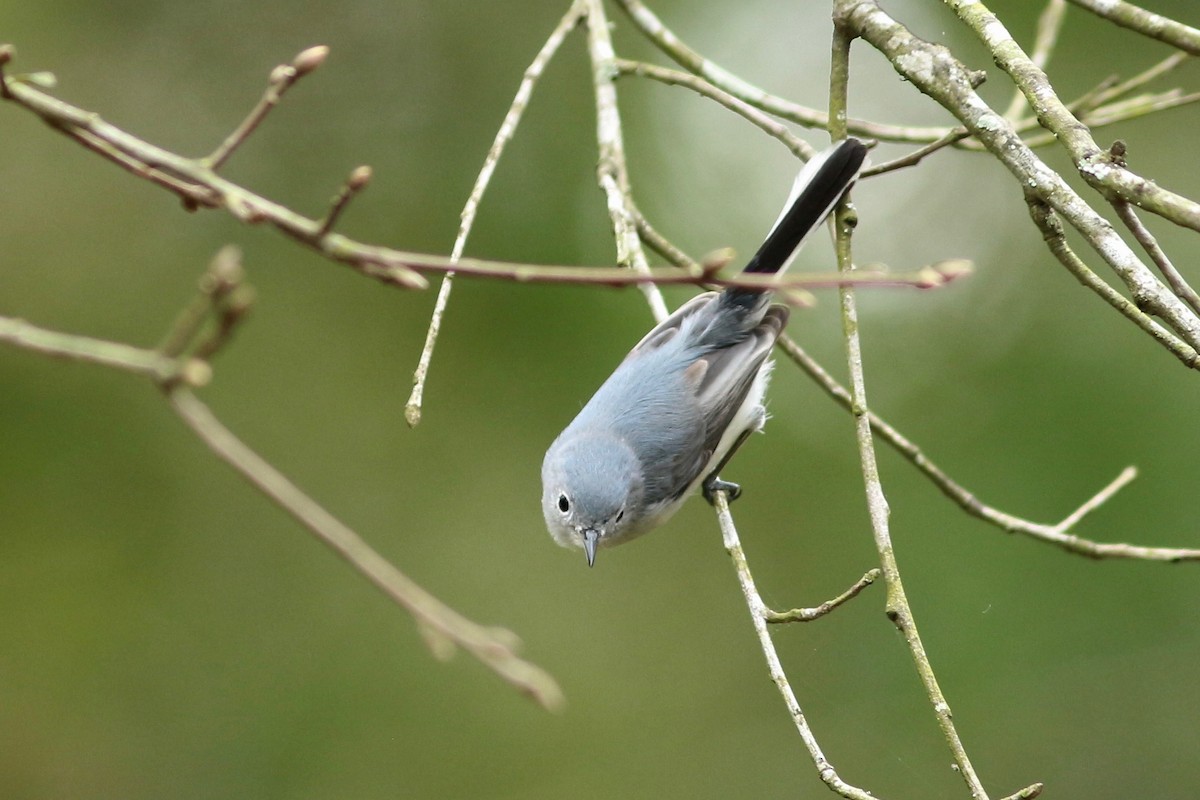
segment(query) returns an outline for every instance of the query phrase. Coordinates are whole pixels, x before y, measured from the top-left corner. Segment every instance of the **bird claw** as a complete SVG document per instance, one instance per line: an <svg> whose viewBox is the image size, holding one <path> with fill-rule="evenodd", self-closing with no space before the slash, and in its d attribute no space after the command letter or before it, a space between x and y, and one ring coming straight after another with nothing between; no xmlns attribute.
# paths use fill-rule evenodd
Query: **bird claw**
<svg viewBox="0 0 1200 800"><path fill-rule="evenodd" d="M715 504L715 493L722 492L726 494L727 502L732 502L740 496L742 491L740 485L732 482L726 481L714 476L703 484L702 491L705 500L711 505Z"/></svg>

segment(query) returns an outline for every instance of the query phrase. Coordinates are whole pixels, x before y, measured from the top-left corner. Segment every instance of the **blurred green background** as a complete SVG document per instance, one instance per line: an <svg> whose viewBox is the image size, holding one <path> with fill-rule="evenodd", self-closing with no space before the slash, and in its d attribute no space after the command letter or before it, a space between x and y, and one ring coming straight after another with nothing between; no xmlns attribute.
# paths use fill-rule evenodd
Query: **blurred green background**
<svg viewBox="0 0 1200 800"><path fill-rule="evenodd" d="M769 680L711 512L696 500L659 533L602 555L595 569L550 542L539 513L540 463L545 447L651 321L639 292L459 281L432 368L423 424L409 431L402 412L434 295L391 290L220 213L184 214L176 200L56 135L21 109L0 103L0 312L52 328L147 345L157 342L221 244L238 243L260 300L201 395L233 430L432 592L471 617L518 631L526 654L560 679L569 702L561 716L543 713L467 657L436 663L404 614L208 453L145 381L0 348L0 798L65 798L827 797ZM871 405L986 502L1041 522L1058 520L1131 463L1142 476L1082 527L1097 540L1198 547L1196 376L1137 331L1053 263L1006 172L984 155L945 151L926 165L862 184L857 258L904 268L951 256L974 259L977 274L940 292L884 290L862 294L862 325ZM258 98L270 68L317 42L333 48L326 66L300 84L225 170L228 177L314 216L354 165L372 164L376 180L345 217L344 233L418 251L449 253L460 209L524 69L568 2L289 2L0 0L0 38L19 48L12 71L53 70L60 95L155 143L190 155L208 152ZM1044 780L1052 797L1192 797L1200 784L1198 566L1087 561L969 519L890 450L880 450L898 556L920 627L976 768L995 797ZM767 435L751 441L726 475L747 488L735 511L766 601L778 607L818 604L875 564L849 418L789 365L778 368ZM795 689L826 752L845 779L887 798L966 796L877 585L831 618L774 632ZM747 254L773 217L796 166L778 143L683 90L626 82L619 85L636 197L660 229L697 255L727 245ZM468 254L525 261L600 264L614 257L595 180L594 115L583 38L574 34L550 69L482 207ZM827 3L660 1L652 6L694 46L746 78L817 107L826 103L829 23ZM1049 74L1070 98L1112 73L1135 74L1170 52L1072 10ZM1100 131L1098 140L1127 139L1134 168L1191 197L1200 195L1194 138L1200 118L1194 106ZM856 45L851 113L896 122L943 124L948 120L862 44ZM907 1L887 5L920 34L946 43L991 77L984 94L1003 108L1011 92L992 63L944 8ZM845 375L833 293L821 293L817 309L794 314L790 332L838 375ZM1150 221L1178 263L1196 279L1197 237ZM1009 0L992 6L1026 43L1041 4ZM619 12L611 8L619 54L652 55ZM830 247L821 240L804 252L801 269L830 269ZM1194 0L1159 1L1154 9L1199 24ZM1198 87L1195 64L1156 86Z"/></svg>

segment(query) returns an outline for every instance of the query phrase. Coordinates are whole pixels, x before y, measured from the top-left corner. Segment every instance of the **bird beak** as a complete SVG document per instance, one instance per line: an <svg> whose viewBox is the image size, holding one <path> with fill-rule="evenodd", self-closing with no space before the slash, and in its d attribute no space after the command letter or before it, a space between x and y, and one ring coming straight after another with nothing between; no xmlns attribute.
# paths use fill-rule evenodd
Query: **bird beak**
<svg viewBox="0 0 1200 800"><path fill-rule="evenodd" d="M593 567L594 563L599 536L599 532L593 529L588 529L583 531L583 537L585 553L589 567Z"/></svg>

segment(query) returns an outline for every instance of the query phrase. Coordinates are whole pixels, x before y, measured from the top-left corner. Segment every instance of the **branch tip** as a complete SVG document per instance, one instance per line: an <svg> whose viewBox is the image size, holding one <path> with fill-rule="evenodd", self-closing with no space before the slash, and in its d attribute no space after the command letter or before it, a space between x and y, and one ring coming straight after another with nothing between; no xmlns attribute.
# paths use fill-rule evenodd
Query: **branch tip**
<svg viewBox="0 0 1200 800"><path fill-rule="evenodd" d="M364 164L353 170L338 192L331 201L331 207L322 221L316 235L318 239L328 234L350 201L358 193L368 186L373 176L372 168Z"/></svg>
<svg viewBox="0 0 1200 800"><path fill-rule="evenodd" d="M373 169L368 165L363 165L353 169L347 182L347 187L353 191L361 191L369 184L373 177Z"/></svg>
<svg viewBox="0 0 1200 800"><path fill-rule="evenodd" d="M386 268L386 276L388 281L403 288L417 290L423 290L429 287L428 281L420 274L407 266L400 264L392 264Z"/></svg>
<svg viewBox="0 0 1200 800"><path fill-rule="evenodd" d="M777 612L764 607L762 611L764 620L770 624L783 624L795 622L807 622L821 618L858 595L868 586L874 583L883 574L879 568L873 568L867 572L838 597L811 608L798 608L783 612Z"/></svg>
<svg viewBox="0 0 1200 800"><path fill-rule="evenodd" d="M737 256L733 248L726 247L711 252L703 256L700 261L701 272L700 277L703 279L708 279L712 277L730 263Z"/></svg>
<svg viewBox="0 0 1200 800"><path fill-rule="evenodd" d="M320 67L331 52L329 46L319 45L304 50L295 57L291 63L291 67L295 72L295 78L299 78L311 73Z"/></svg>
<svg viewBox="0 0 1200 800"><path fill-rule="evenodd" d="M974 272L974 263L967 259L949 259L932 264L929 268L940 276L942 284L951 282L960 278L970 275Z"/></svg>
<svg viewBox="0 0 1200 800"><path fill-rule="evenodd" d="M1036 782L1001 800L1033 800L1041 795L1044 788L1044 784L1040 782Z"/></svg>
<svg viewBox="0 0 1200 800"><path fill-rule="evenodd" d="M214 290L226 292L241 284L245 278L245 271L242 261L242 253L238 246L231 244L222 247L214 257L204 278L209 278L215 283Z"/></svg>
<svg viewBox="0 0 1200 800"><path fill-rule="evenodd" d="M420 422L422 414L422 409L420 404L415 402L409 402L405 407L404 414L407 425L411 428L415 428Z"/></svg>

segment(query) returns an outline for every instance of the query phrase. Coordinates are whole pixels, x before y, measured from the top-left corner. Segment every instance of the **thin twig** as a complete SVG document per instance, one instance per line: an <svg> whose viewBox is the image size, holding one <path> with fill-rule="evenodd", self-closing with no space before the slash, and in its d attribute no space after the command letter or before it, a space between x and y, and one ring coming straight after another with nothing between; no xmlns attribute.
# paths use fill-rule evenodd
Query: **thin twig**
<svg viewBox="0 0 1200 800"><path fill-rule="evenodd" d="M616 64L619 74L649 78L667 85L682 86L714 101L744 118L783 144L800 159L807 160L813 157L816 152L807 142L791 133L787 127L762 111L719 88L704 78L681 71L661 67L644 62L617 59Z"/></svg>
<svg viewBox="0 0 1200 800"><path fill-rule="evenodd" d="M1098 255L1116 272L1141 307L1161 320L1193 349L1200 348L1200 317L1168 289L1119 236L1108 221L1089 205L1065 180L1036 156L1008 123L979 97L972 83L972 74L944 47L923 41L881 9L874 0L848 0L844 17L858 35L885 54L897 70L922 91L951 111L1030 192L1043 200L1084 236ZM1034 107L1056 118L1053 129L1065 123L1054 109L1060 108L1044 73L1017 55L1019 49L1001 25L979 2L967 3L962 0L944 0L963 16L997 55L998 62L1020 75L1017 81ZM1114 163L1106 152L1075 153L1078 169L1108 197L1123 197L1126 190L1140 193L1143 207L1177 221L1191 218L1200 227L1200 205L1165 191ZM1087 130L1075 123L1074 129L1059 134L1074 140L1069 149L1080 147Z"/></svg>
<svg viewBox="0 0 1200 800"><path fill-rule="evenodd" d="M101 120L98 116L71 106L7 77L14 101L46 119L53 127L116 162L138 176L150 180L206 207L221 207L248 224L268 223L294 240L360 272L388 284L411 288L425 288L425 280L416 271L442 274L449 272L503 280L613 286L664 284L695 284L702 280L671 269L655 270L646 268L633 272L625 268L530 264L414 253L360 242L334 232L321 233L323 222L305 217L220 176L195 161L143 141ZM837 282L836 276L792 276L777 280L762 276L735 275L728 277L706 276L702 279L723 287L784 289ZM927 285L930 274L876 276L866 279L875 282ZM645 264L644 253L637 260Z"/></svg>
<svg viewBox="0 0 1200 800"><path fill-rule="evenodd" d="M1166 189L1127 169L1114 165L1103 148L1099 147L1089 131L1058 97L1044 71L1031 61L1004 26L981 0L943 0L993 55L996 62L1022 91L1043 126L1057 136L1070 154L1080 174L1088 184L1107 197L1118 197L1182 226L1200 231L1200 203ZM939 79L940 87L934 95L940 102L947 91L955 91L957 81ZM994 142L1007 131L997 126L986 139L982 130L975 131L986 145L988 137ZM928 85L933 74L943 74L926 66L920 83ZM978 118L991 113L981 101L971 116ZM872 43L894 52L901 42L882 43L875 39ZM1008 155L1006 166L1022 155L1023 148ZM895 66L915 65L914 59L902 59ZM1114 269L1121 271L1123 259L1114 259ZM978 127L963 116L959 118L974 130ZM1056 209L1070 218L1065 209ZM1190 327L1200 328L1199 322Z"/></svg>
<svg viewBox="0 0 1200 800"><path fill-rule="evenodd" d="M219 250L198 283L198 292L190 304L183 309L162 341L156 349L165 356L173 358L183 353L193 344L209 316L216 298L227 294L243 282L244 270L241 263L241 252L236 246L227 245Z"/></svg>
<svg viewBox="0 0 1200 800"><path fill-rule="evenodd" d="M1155 114L1171 109L1194 104L1200 101L1200 92L1183 93L1178 90L1172 90L1156 95L1148 95L1121 102L1098 107L1081 114L1081 121L1088 126L1096 128Z"/></svg>
<svg viewBox="0 0 1200 800"><path fill-rule="evenodd" d="M585 0L589 56L591 61L597 120L597 135L598 151L597 180L605 196L616 245L617 263L639 275L649 275L650 269L636 229L615 82L617 74L616 63L609 26L602 0ZM667 317L668 309L657 285L643 283L641 287L655 320L661 321Z"/></svg>
<svg viewBox="0 0 1200 800"><path fill-rule="evenodd" d="M323 222L303 216L218 175L197 160L181 156L145 142L91 114L5 76L13 101L44 118L52 127L141 177L152 181L203 207L222 208L247 224L269 224L292 239L367 276L393 286L422 289L428 285L420 273L444 274L448 272L509 281L613 286L637 285L652 297L658 293L656 285L693 285L708 282L718 286L783 290L800 287L838 285L841 277L792 275L778 280L767 276L745 275L692 277L671 269L649 269L639 244L631 213L621 198L627 196L628 179L624 172L624 151L611 119L617 113L611 77L597 80L598 109L602 109L598 131L607 155L600 160L600 181L610 202L610 214L623 231L623 264L633 264L635 268L527 264L409 252L357 241L335 232L322 232ZM889 285L913 285L923 289L953 276L920 271L912 274L883 274L845 279ZM606 41L611 55L611 44L606 35L594 37Z"/></svg>
<svg viewBox="0 0 1200 800"><path fill-rule="evenodd" d="M1065 15L1066 5L1065 0L1048 0L1047 5L1039 16L1031 59L1038 67L1044 69L1057 42ZM1018 117L1025 103L1024 96L1017 88L1003 117L1014 122Z"/></svg>
<svg viewBox="0 0 1200 800"><path fill-rule="evenodd" d="M452 249L450 260L453 265L461 259L480 203L508 143L514 136L537 82L567 36L581 21L585 8L581 0L576 1L558 23L526 70L513 100L496 134L460 216L460 225ZM419 423L422 414L424 389L435 346L453 288L454 271L444 273L435 301L424 343L413 377L413 386L405 408L405 417L408 425L413 428Z"/></svg>
<svg viewBox="0 0 1200 800"><path fill-rule="evenodd" d="M229 342L235 330L249 312L255 299L255 291L248 285L234 285L226 292L214 298L213 308L214 324L200 334L196 339L192 352L194 356L207 362Z"/></svg>
<svg viewBox="0 0 1200 800"><path fill-rule="evenodd" d="M855 288L843 286L840 290L842 326L851 386L851 406L865 487L867 508L887 590L886 612L903 635L957 769L969 788L973 800L987 800L988 796L963 745L946 698L942 691L921 638L903 584L889 530L889 510L878 469L868 409ZM849 73L850 45L854 37L853 31L846 25L839 6L835 4L830 90L831 137L836 140L847 136L843 121L846 117ZM845 196L834 209L835 247L839 269L845 271L853 268L851 233L856 220Z"/></svg>
<svg viewBox="0 0 1200 800"><path fill-rule="evenodd" d="M836 597L817 606L808 608L796 608L781 612L768 609L765 612L765 621L770 624L783 624L797 622L808 622L821 618L858 595L868 586L874 583L881 576L881 570L877 568L868 571L845 591Z"/></svg>
<svg viewBox="0 0 1200 800"><path fill-rule="evenodd" d="M505 629L481 626L454 611L409 578L383 557L355 532L323 508L228 430L194 394L183 388L177 388L166 395L171 407L202 442L253 486L269 498L334 551L392 600L410 613L419 623L424 633L432 632L467 651L504 680L548 709L559 709L563 702L561 689L549 674L515 654L516 635Z"/></svg>
<svg viewBox="0 0 1200 800"><path fill-rule="evenodd" d="M876 413L868 410L867 414L873 432L897 451L967 513L1007 532L1024 534L1038 540L1056 545L1070 553L1101 559L1112 558L1167 562L1200 561L1200 549L1149 547L1119 543L1100 543L1074 535L1067 535L1062 523L1051 525L1033 522L999 510L980 501L976 495L955 481L918 446ZM779 347L836 402L847 410L852 410L853 404L849 391L839 383L795 341L785 335L779 339ZM1095 496L1065 519L1073 526L1082 521L1083 516L1096 508ZM1128 467L1114 482L1100 491L1096 496L1108 500L1116 488L1123 486Z"/></svg>
<svg viewBox="0 0 1200 800"><path fill-rule="evenodd" d="M1033 800L1041 795L1045 785L1039 781L1001 799L1002 800Z"/></svg>
<svg viewBox="0 0 1200 800"><path fill-rule="evenodd" d="M166 356L175 357L186 353L207 363L228 343L236 327L244 320L254 300L254 290L244 282L245 274L241 261L241 252L236 246L228 245L219 250L200 280L196 297L179 315L158 350ZM171 388L175 382L169 380L161 382L162 387Z"/></svg>
<svg viewBox="0 0 1200 800"><path fill-rule="evenodd" d="M148 377L157 382L181 380L189 385L200 386L206 384L212 376L207 364L198 359L174 357L155 350L145 349L126 344L45 329L18 318L0 316L0 342L43 355L105 366Z"/></svg>
<svg viewBox="0 0 1200 800"><path fill-rule="evenodd" d="M931 154L944 148L955 144L970 136L969 132L964 128L960 127L951 131L941 138L922 147L906 155L884 163L868 168L861 173L861 178L868 178L906 167L914 166Z"/></svg>
<svg viewBox="0 0 1200 800"><path fill-rule="evenodd" d="M1095 107L1119 98L1145 85L1176 68L1189 60L1190 56L1183 52L1176 52L1158 62L1142 72L1135 75L1123 82L1115 82L1110 86L1100 89L1096 92L1095 99L1090 107Z"/></svg>
<svg viewBox="0 0 1200 800"><path fill-rule="evenodd" d="M211 154L202 160L209 169L217 170L250 135L278 103L284 93L301 78L317 69L329 54L328 46L321 45L306 49L296 56L290 64L277 66L270 74L267 88L257 104L248 115Z"/></svg>
<svg viewBox="0 0 1200 800"><path fill-rule="evenodd" d="M801 105L773 95L735 75L702 56L683 42L649 9L639 0L615 0L642 34L670 58L692 73L740 100L773 115L809 128L826 129L830 123L826 112ZM936 141L951 131L950 127L904 126L887 124L851 118L847 123L851 133L884 141L923 143Z"/></svg>
<svg viewBox="0 0 1200 800"><path fill-rule="evenodd" d="M226 248L214 259L200 286L199 301L208 307L201 314L194 303L178 319L160 349L152 350L44 329L14 318L0 317L0 342L45 355L97 364L146 376L164 391L172 408L208 447L254 486L274 501L414 617L436 654L445 652L447 645L462 647L506 681L551 710L559 708L564 700L558 684L542 669L516 655L517 637L506 629L481 626L457 613L411 580L370 547L364 540L315 502L225 428L190 389L207 383L212 374L208 362L185 353L214 354L244 312L240 265L233 250ZM203 316L216 314L217 330L205 333Z"/></svg>
<svg viewBox="0 0 1200 800"><path fill-rule="evenodd" d="M1085 286L1095 292L1111 306L1161 344L1185 365L1194 369L1200 369L1200 351L1177 336L1102 279L1084 263L1067 242L1064 229L1058 216L1048 204L1032 193L1025 193L1031 218L1040 231L1052 254Z"/></svg>
<svg viewBox="0 0 1200 800"><path fill-rule="evenodd" d="M1200 30L1148 11L1123 0L1069 0L1074 4L1108 20L1119 26L1129 29L1148 37L1168 44L1194 56L1200 55Z"/></svg>
<svg viewBox="0 0 1200 800"><path fill-rule="evenodd" d="M317 236L324 236L333 228L351 200L370 183L373 173L369 166L363 165L354 169L333 199L329 210L321 221Z"/></svg>
<svg viewBox="0 0 1200 800"><path fill-rule="evenodd" d="M1087 515L1105 503L1114 495L1137 477L1137 468L1130 466L1124 469L1117 477L1054 527L1057 532L1062 533L1068 531Z"/></svg>
<svg viewBox="0 0 1200 800"><path fill-rule="evenodd" d="M876 800L870 792L847 783L840 776L825 756L805 717L781 663L768 627L770 612L762 601L746 559L729 507L725 491L716 491L714 495L714 505L722 534L724 546L733 561L738 581L749 609L753 627L766 660L770 677L780 693L801 739L809 753L820 778L837 794L851 800Z"/></svg>
<svg viewBox="0 0 1200 800"><path fill-rule="evenodd" d="M1175 293L1191 306L1195 310L1200 314L1200 296L1177 269L1155 238L1137 215L1133 206L1123 201L1118 201L1112 204L1119 217L1157 266Z"/></svg>

